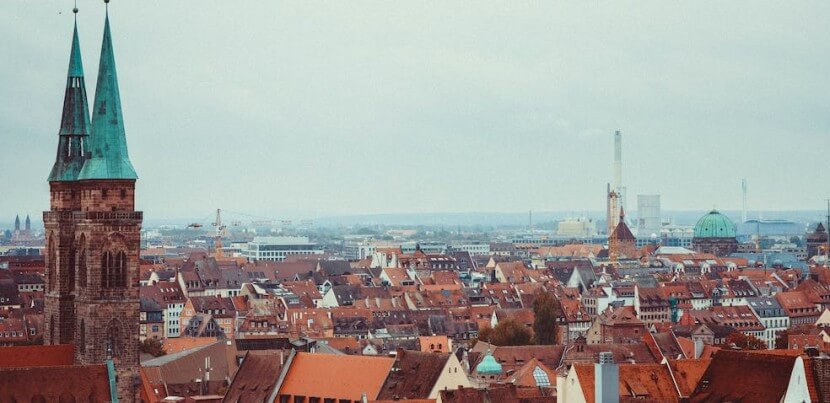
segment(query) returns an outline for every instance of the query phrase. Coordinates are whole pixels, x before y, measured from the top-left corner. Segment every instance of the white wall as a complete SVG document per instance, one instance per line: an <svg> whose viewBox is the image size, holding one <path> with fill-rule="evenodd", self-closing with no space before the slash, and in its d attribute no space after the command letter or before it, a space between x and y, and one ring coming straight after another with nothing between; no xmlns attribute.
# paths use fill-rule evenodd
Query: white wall
<svg viewBox="0 0 830 403"><path fill-rule="evenodd" d="M429 396L429 399L437 399L437 403L441 403L440 394L440 390L451 390L458 389L459 385L465 388L473 387L469 379L466 372L457 358L454 354L450 354L449 358L443 369L442 374L436 382Z"/></svg>
<svg viewBox="0 0 830 403"><path fill-rule="evenodd" d="M786 393L783 400L784 403L794 403L811 402L807 385L804 363L802 357L797 357L790 379Z"/></svg>

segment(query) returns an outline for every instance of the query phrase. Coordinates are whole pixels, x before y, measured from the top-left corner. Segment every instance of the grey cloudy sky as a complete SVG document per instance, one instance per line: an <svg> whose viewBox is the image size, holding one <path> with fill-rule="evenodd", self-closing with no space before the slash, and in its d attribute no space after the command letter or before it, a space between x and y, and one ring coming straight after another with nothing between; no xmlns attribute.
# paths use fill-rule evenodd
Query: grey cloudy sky
<svg viewBox="0 0 830 403"><path fill-rule="evenodd" d="M767 209L821 208L830 176L830 40L830 2L665 2L342 2L112 1L110 13L130 154L139 176L138 207L157 217L202 217L216 207L271 216L397 212L572 211L603 210L605 183L611 179L612 131L619 127L624 133L624 178L632 205L637 193L661 193L664 209L739 208L741 178L748 178L750 206ZM49 207L47 178L55 153L72 26L71 1L3 0L0 9L0 139L2 143L0 212L39 212ZM89 98L93 97L103 23L102 1L80 0L79 26Z"/></svg>

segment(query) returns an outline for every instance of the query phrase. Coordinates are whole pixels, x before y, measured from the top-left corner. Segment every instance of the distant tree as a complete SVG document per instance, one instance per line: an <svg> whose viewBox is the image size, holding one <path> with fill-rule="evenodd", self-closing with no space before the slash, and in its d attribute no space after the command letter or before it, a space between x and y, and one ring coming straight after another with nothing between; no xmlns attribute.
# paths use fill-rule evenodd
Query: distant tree
<svg viewBox="0 0 830 403"><path fill-rule="evenodd" d="M140 352L152 355L155 357L166 355L166 352L161 341L153 338L147 338L141 343L140 348Z"/></svg>
<svg viewBox="0 0 830 403"><path fill-rule="evenodd" d="M378 232L371 228L367 227L360 227L356 232L356 234L361 235L378 235Z"/></svg>
<svg viewBox="0 0 830 403"><path fill-rule="evenodd" d="M798 247L802 247L804 246L804 242L801 237L797 236L793 236L790 238L790 242L794 244Z"/></svg>
<svg viewBox="0 0 830 403"><path fill-rule="evenodd" d="M549 293L540 291L537 295L533 303L533 309L535 316L533 327L535 340L536 344L547 345L556 344L557 338L557 319L561 311L561 305L557 299Z"/></svg>
<svg viewBox="0 0 830 403"><path fill-rule="evenodd" d="M747 335L741 332L733 332L727 336L725 346L729 347L733 345L733 344L737 347L746 350L756 350L767 349L767 343L752 335Z"/></svg>
<svg viewBox="0 0 830 403"><path fill-rule="evenodd" d="M494 328L486 327L479 331L478 340L484 341L499 346L518 346L531 344L532 338L531 332L527 327L512 319L504 319Z"/></svg>

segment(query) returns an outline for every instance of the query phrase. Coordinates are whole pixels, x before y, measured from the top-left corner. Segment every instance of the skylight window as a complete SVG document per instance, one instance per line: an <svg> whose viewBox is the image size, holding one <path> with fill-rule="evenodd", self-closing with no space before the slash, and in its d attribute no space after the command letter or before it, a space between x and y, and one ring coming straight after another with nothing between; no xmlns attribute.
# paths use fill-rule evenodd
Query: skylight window
<svg viewBox="0 0 830 403"><path fill-rule="evenodd" d="M550 379L545 371L540 368L542 367L536 366L533 372L533 376L536 383L537 387L550 387L551 385Z"/></svg>

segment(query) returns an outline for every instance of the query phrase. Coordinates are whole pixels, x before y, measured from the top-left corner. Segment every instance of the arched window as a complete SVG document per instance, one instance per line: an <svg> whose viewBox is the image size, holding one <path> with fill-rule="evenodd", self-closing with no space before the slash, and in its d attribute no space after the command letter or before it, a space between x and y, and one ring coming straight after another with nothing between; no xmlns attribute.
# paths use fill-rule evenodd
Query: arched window
<svg viewBox="0 0 830 403"><path fill-rule="evenodd" d="M52 291L56 290L55 282L56 278L57 263L56 260L56 253L53 239L54 235L50 235L48 243L48 257L49 261L48 266L47 291Z"/></svg>
<svg viewBox="0 0 830 403"><path fill-rule="evenodd" d="M76 251L75 247L71 247L70 249L69 264L67 276L68 284L68 289L70 292L75 290L76 284L76 274L75 270L76 266Z"/></svg>
<svg viewBox="0 0 830 403"><path fill-rule="evenodd" d="M50 344L54 345L59 343L56 343L55 332L55 320L54 315L51 315L50 319L49 328L50 333L49 334L50 340Z"/></svg>
<svg viewBox="0 0 830 403"><path fill-rule="evenodd" d="M77 287L87 287L87 270L86 253L85 246L82 246L81 252L78 257L77 265L78 275L78 280Z"/></svg>
<svg viewBox="0 0 830 403"><path fill-rule="evenodd" d="M125 252L121 251L116 255L115 270L115 281L116 287L127 287L127 258Z"/></svg>
<svg viewBox="0 0 830 403"><path fill-rule="evenodd" d="M43 395L42 395L39 394L32 397L31 400L32 403L46 403L46 401Z"/></svg>
<svg viewBox="0 0 830 403"><path fill-rule="evenodd" d="M117 322L113 321L107 328L105 341L105 349L107 358L117 358L121 355L123 348L122 332Z"/></svg>
<svg viewBox="0 0 830 403"><path fill-rule="evenodd" d="M101 260L101 275L102 279L101 284L103 288L110 288L115 285L110 283L111 279L110 273L114 265L112 253L106 250L102 255Z"/></svg>
<svg viewBox="0 0 830 403"><path fill-rule="evenodd" d="M122 251L115 253L107 251L102 255L102 283L104 288L110 288L127 287L127 258L125 252Z"/></svg>

